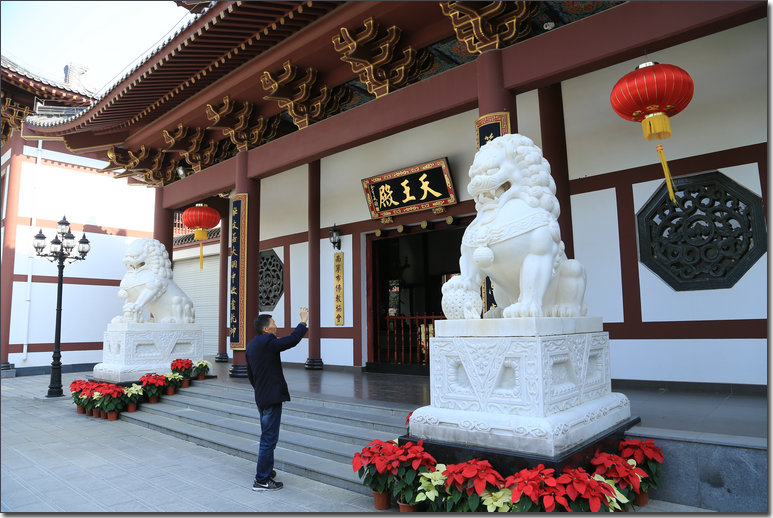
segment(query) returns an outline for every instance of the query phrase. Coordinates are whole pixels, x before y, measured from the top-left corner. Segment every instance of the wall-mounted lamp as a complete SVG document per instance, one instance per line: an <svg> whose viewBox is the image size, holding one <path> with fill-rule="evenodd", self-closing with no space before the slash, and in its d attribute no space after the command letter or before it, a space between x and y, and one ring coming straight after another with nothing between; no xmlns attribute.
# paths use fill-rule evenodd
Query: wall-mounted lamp
<svg viewBox="0 0 773 518"><path fill-rule="evenodd" d="M334 248L340 250L341 246L340 229L338 229L334 223L333 228L329 230L329 237L330 241Z"/></svg>
<svg viewBox="0 0 773 518"><path fill-rule="evenodd" d="M176 169L177 174L180 179L184 179L187 176L185 168L181 165L179 165Z"/></svg>

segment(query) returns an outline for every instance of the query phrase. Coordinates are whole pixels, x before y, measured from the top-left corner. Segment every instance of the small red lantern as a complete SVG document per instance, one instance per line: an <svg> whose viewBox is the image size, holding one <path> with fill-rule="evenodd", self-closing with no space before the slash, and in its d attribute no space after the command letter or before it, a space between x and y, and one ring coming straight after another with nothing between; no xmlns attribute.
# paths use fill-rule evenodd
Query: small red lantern
<svg viewBox="0 0 773 518"><path fill-rule="evenodd" d="M220 215L218 211L204 204L200 203L185 210L182 215L182 221L185 226L194 230L194 241L203 241L207 239L208 233L208 229L213 228L220 222ZM203 243L200 243L200 269L203 269Z"/></svg>
<svg viewBox="0 0 773 518"><path fill-rule="evenodd" d="M649 140L670 138L671 132L669 118L681 112L691 101L694 90L694 84L689 74L678 66L647 62L640 65L633 71L622 77L613 87L610 97L610 102L615 113L625 119L642 123L644 137ZM664 172L671 201L676 203L672 181L662 146L658 144L657 149Z"/></svg>

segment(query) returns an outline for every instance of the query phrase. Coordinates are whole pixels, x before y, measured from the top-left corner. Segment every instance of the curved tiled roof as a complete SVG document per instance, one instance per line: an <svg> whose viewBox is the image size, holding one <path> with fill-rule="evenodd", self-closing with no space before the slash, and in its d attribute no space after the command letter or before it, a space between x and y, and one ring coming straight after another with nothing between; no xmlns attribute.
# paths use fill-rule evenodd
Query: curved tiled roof
<svg viewBox="0 0 773 518"><path fill-rule="evenodd" d="M74 88L70 85L65 83L53 81L42 77L33 73L22 67L5 56L0 56L0 66L11 72L18 74L38 83L50 86L57 89L79 94L85 97L93 98L93 92L85 89L80 89Z"/></svg>

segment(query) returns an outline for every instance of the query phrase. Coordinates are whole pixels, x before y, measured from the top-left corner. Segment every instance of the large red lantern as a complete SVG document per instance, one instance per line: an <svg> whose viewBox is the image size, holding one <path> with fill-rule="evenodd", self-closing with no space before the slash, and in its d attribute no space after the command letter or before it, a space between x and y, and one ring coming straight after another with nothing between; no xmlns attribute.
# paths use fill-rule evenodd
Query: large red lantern
<svg viewBox="0 0 773 518"><path fill-rule="evenodd" d="M669 118L681 112L691 101L694 89L694 84L689 74L678 66L647 62L640 65L633 71L622 77L613 87L610 97L610 102L614 111L621 117L627 120L641 122L644 136L647 140L664 139L671 137L671 131ZM658 144L656 148L663 168L671 201L676 203L672 181L662 146Z"/></svg>
<svg viewBox="0 0 773 518"><path fill-rule="evenodd" d="M203 241L207 239L208 233L208 229L213 228L220 222L220 215L218 211L204 204L200 203L185 210L182 215L182 221L185 226L194 230L194 241ZM203 269L203 243L200 243L200 269Z"/></svg>

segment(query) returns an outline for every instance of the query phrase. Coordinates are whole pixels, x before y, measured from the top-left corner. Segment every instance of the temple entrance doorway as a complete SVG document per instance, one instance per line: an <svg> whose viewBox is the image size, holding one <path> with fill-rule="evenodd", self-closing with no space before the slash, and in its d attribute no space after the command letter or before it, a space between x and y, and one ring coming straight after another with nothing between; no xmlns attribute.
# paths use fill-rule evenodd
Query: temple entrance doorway
<svg viewBox="0 0 773 518"><path fill-rule="evenodd" d="M434 320L444 319L441 304L441 286L450 276L459 271L460 244L464 231L462 226L373 239L369 282L371 287L369 293L372 310L369 321L370 341L366 369L370 371L419 374L429 374L429 338L434 335Z"/></svg>

